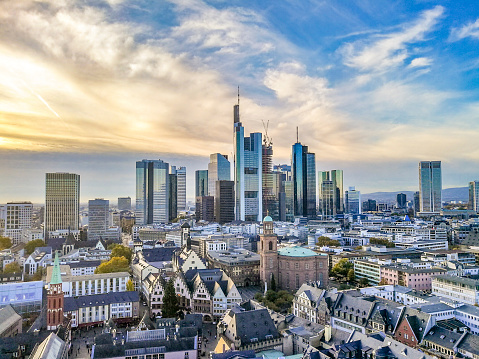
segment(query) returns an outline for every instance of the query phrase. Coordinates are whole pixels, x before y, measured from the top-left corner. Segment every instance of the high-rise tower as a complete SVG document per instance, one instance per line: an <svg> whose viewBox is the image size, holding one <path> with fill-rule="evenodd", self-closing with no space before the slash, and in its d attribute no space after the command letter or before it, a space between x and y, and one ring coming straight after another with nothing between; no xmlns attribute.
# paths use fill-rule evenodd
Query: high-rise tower
<svg viewBox="0 0 479 359"><path fill-rule="evenodd" d="M94 200L89 200L88 213L88 240L97 240L103 237L109 227L109 201L102 199L96 199Z"/></svg>
<svg viewBox="0 0 479 359"><path fill-rule="evenodd" d="M180 167L176 170L177 178L177 212L178 216L181 212L183 212L187 210L186 203L186 167L182 166L184 167Z"/></svg>
<svg viewBox="0 0 479 359"><path fill-rule="evenodd" d="M320 207L320 212L323 217L330 217L344 212L343 182L343 170L333 170L331 171L322 171L318 172L318 183Z"/></svg>
<svg viewBox="0 0 479 359"><path fill-rule="evenodd" d="M442 205L442 184L441 161L421 161L419 164L420 209L420 212L440 212Z"/></svg>
<svg viewBox="0 0 479 359"><path fill-rule="evenodd" d="M476 212L479 212L479 181L471 181L469 184L469 198L468 209L472 210Z"/></svg>
<svg viewBox="0 0 479 359"><path fill-rule="evenodd" d="M231 177L230 163L227 156L218 153L210 154L210 161L208 165L208 193L204 195L215 196L216 194L216 181L230 181Z"/></svg>
<svg viewBox="0 0 479 359"><path fill-rule="evenodd" d="M240 121L239 108L239 91L238 94L238 104L234 105L234 172L235 194L235 219L243 221L262 221L262 133L251 133L249 137L244 138L244 129Z"/></svg>
<svg viewBox="0 0 479 359"><path fill-rule="evenodd" d="M136 223L140 225L158 223L168 223L169 219L169 195L170 189L169 164L161 160L144 160L136 162Z"/></svg>
<svg viewBox="0 0 479 359"><path fill-rule="evenodd" d="M195 171L195 197L199 197L208 196L208 170L199 170Z"/></svg>
<svg viewBox="0 0 479 359"><path fill-rule="evenodd" d="M292 175L293 187L294 209L294 215L311 218L316 218L316 179L315 158L315 154L308 152L308 146L304 146L299 141L292 146Z"/></svg>
<svg viewBox="0 0 479 359"><path fill-rule="evenodd" d="M80 175L69 173L46 173L46 191L45 214L45 236L51 231L66 229L75 230L79 229L79 209L80 187Z"/></svg>

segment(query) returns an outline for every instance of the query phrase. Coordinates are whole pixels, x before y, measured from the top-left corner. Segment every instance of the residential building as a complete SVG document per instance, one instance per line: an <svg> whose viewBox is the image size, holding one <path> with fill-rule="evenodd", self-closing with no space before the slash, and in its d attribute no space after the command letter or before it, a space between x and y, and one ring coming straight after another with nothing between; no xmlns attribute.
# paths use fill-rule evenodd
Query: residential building
<svg viewBox="0 0 479 359"><path fill-rule="evenodd" d="M234 126L233 130L234 136L234 173L235 211L235 219L241 221L261 221L263 212L262 206L263 202L262 191L262 133L251 133L249 137L245 137L244 129L240 121L239 102L239 95L238 97L238 104L234 105Z"/></svg>
<svg viewBox="0 0 479 359"><path fill-rule="evenodd" d="M118 200L118 210L123 211L130 211L131 209L131 198L129 197L119 197Z"/></svg>
<svg viewBox="0 0 479 359"><path fill-rule="evenodd" d="M80 175L69 173L46 173L46 188L45 211L45 224L44 228L46 237L50 231L63 230L67 229L72 230L78 230L79 226L79 209L80 187Z"/></svg>
<svg viewBox="0 0 479 359"><path fill-rule="evenodd" d="M161 160L143 160L136 162L136 224L143 225L149 224L168 223L170 215L170 187L169 164Z"/></svg>
<svg viewBox="0 0 479 359"><path fill-rule="evenodd" d="M25 274L32 275L36 273L40 267L46 268L48 264L50 264L53 258L52 253L52 247L37 247L32 254L28 256L23 265Z"/></svg>
<svg viewBox="0 0 479 359"><path fill-rule="evenodd" d="M88 240L97 240L104 237L109 227L109 201L102 199L96 199L94 200L89 200L88 211Z"/></svg>
<svg viewBox="0 0 479 359"><path fill-rule="evenodd" d="M421 161L419 164L419 184L420 192L419 190L420 200L420 212L433 213L439 213L442 207L442 184L441 165L441 161Z"/></svg>
<svg viewBox="0 0 479 359"><path fill-rule="evenodd" d="M209 196L208 187L208 170L198 170L196 171L195 172L195 197Z"/></svg>
<svg viewBox="0 0 479 359"><path fill-rule="evenodd" d="M304 146L299 141L292 146L292 176L293 188L294 210L294 216L305 217L314 219L316 216L316 177L315 154L308 151L308 146Z"/></svg>
<svg viewBox="0 0 479 359"><path fill-rule="evenodd" d="M4 230L3 235L7 237L11 238L13 246L20 243L24 242L24 234L27 230L31 230L32 224L32 214L33 206L31 202L10 202L5 205L4 210L4 218L0 218L0 221L4 220Z"/></svg>
<svg viewBox="0 0 479 359"><path fill-rule="evenodd" d="M446 270L442 268L435 267L431 268L416 268L408 266L391 264L381 266L380 271L381 278L384 283L403 286L419 291L432 291L432 279L438 275L445 274Z"/></svg>
<svg viewBox="0 0 479 359"><path fill-rule="evenodd" d="M479 304L479 276L461 277L443 274L437 276L432 279L432 294L452 300L473 305Z"/></svg>

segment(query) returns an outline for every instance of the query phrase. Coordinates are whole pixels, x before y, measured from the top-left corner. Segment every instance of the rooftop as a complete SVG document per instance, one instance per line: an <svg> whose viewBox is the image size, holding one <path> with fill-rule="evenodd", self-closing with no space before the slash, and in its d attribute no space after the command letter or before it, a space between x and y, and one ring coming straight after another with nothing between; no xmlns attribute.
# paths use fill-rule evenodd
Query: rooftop
<svg viewBox="0 0 479 359"><path fill-rule="evenodd" d="M318 253L311 250L307 248L296 246L292 247L288 247L282 248L278 250L278 254L283 256L298 257L304 257L323 256L327 256L327 254Z"/></svg>

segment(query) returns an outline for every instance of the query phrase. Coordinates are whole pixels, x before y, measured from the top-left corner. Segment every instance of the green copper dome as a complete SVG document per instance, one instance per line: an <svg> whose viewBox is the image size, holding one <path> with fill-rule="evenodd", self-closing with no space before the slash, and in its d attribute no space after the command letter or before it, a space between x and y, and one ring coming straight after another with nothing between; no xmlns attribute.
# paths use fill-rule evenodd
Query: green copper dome
<svg viewBox="0 0 479 359"><path fill-rule="evenodd" d="M263 223L266 222L273 222L273 220L269 215L265 217L263 221Z"/></svg>

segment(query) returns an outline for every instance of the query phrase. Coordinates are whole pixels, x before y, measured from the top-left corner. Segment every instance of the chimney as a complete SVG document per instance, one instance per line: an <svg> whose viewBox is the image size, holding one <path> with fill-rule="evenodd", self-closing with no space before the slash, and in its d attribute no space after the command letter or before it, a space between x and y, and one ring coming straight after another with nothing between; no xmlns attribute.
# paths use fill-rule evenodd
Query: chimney
<svg viewBox="0 0 479 359"><path fill-rule="evenodd" d="M324 338L327 343L328 342L331 340L332 334L332 329L331 325L328 324L326 325L325 326Z"/></svg>

